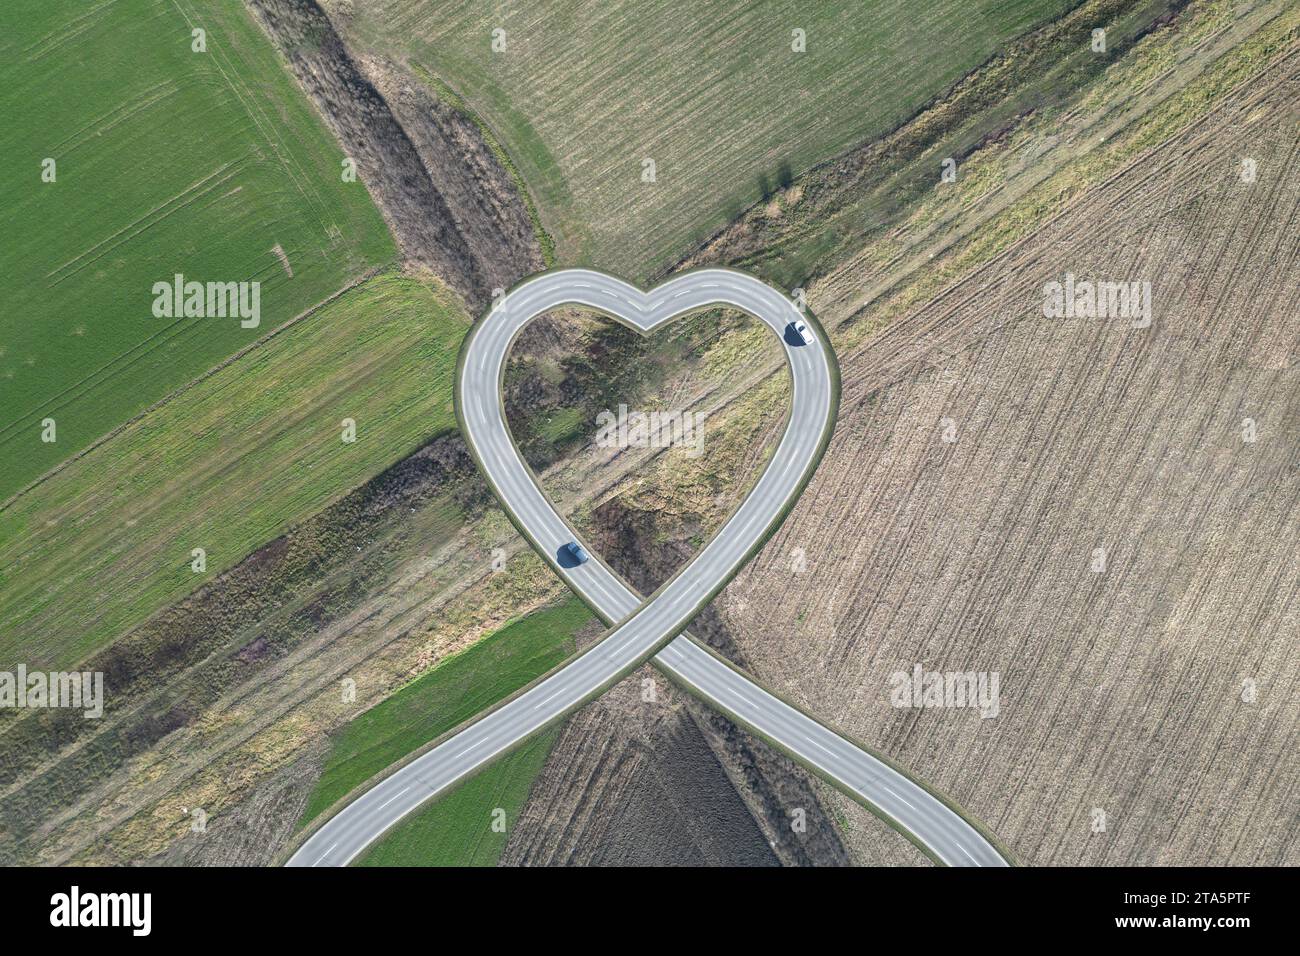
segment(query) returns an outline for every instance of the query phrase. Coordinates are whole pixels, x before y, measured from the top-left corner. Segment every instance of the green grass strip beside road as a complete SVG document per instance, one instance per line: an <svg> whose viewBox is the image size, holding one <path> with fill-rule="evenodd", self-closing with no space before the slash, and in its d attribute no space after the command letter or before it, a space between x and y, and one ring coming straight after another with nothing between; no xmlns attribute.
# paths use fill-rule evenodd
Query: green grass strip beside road
<svg viewBox="0 0 1300 956"><path fill-rule="evenodd" d="M527 742L523 747L494 763L483 772L472 777L446 795L402 822L362 855L357 862L357 866L493 866L497 864L509 838L509 833L530 793L534 779L541 770L559 731L551 730ZM500 810L501 827L494 829L494 816Z"/></svg>
<svg viewBox="0 0 1300 956"><path fill-rule="evenodd" d="M576 650L575 634L595 619L578 598L570 596L561 603L526 615L446 660L349 723L337 733L322 775L299 824L303 827L360 784L422 746L516 691L569 657ZM492 765L410 817L370 849L360 862L367 865L489 865L498 859L508 834L492 832L492 811L504 808L508 825L514 821L554 741L554 733L543 735Z"/></svg>

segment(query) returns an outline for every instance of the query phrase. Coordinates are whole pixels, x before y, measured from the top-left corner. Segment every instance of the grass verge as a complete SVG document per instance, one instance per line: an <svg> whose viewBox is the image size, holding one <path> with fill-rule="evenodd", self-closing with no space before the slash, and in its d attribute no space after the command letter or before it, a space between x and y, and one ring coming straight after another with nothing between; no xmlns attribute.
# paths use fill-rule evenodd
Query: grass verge
<svg viewBox="0 0 1300 956"><path fill-rule="evenodd" d="M532 740L397 826L357 861L358 866L493 866L498 863L509 836L509 828L517 818L559 732L551 730Z"/></svg>
<svg viewBox="0 0 1300 956"><path fill-rule="evenodd" d="M569 596L563 603L536 611L502 628L462 652L443 661L416 680L348 723L335 737L323 771L299 823L304 826L364 781L537 678L570 656L575 650L575 634L594 619L580 600ZM432 847L470 846L461 838L482 822L487 829L492 804L481 821L466 818L470 808L480 808L479 796L512 793L522 802L520 780L527 765L539 768L546 752L538 758L531 745L494 764L402 825L413 825L427 814L434 823L426 822L417 828L423 842ZM449 797L457 797L451 812L444 805ZM456 796L472 784L471 796ZM384 850L385 859L397 851Z"/></svg>

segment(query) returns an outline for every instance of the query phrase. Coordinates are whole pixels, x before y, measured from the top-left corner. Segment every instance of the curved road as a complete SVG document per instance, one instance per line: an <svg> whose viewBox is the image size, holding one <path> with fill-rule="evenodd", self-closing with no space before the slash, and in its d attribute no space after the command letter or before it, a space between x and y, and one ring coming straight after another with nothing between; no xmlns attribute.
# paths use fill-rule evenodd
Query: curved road
<svg viewBox="0 0 1300 956"><path fill-rule="evenodd" d="M568 584L614 626L600 641L373 786L320 825L291 857L288 865L345 865L410 812L535 733L556 722L649 660L678 683L763 737L899 828L937 861L951 865L1007 865L1007 861L979 831L923 787L844 736L772 694L687 635L674 639L750 557L794 502L814 470L829 438L838 407L838 370L824 333L811 321L814 343L792 345L786 326L801 315L790 300L757 279L732 270L708 269L682 274L647 294L621 280L586 269L544 273L517 286L472 330L462 348L456 399L464 435L491 486L519 527ZM514 445L502 412L501 387L508 348L528 321L563 305L596 309L646 334L687 312L720 305L735 307L761 320L782 340L792 379L793 397L785 431L763 475L722 529L688 565L645 600L595 556L581 566L565 566L560 549L578 537L545 497Z"/></svg>

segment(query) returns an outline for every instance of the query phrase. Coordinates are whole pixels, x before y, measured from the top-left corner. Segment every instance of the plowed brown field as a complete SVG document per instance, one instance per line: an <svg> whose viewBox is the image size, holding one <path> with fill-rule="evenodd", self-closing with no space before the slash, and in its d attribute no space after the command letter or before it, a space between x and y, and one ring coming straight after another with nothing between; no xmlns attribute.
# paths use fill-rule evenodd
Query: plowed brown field
<svg viewBox="0 0 1300 956"><path fill-rule="evenodd" d="M1296 864L1300 728L1296 637L1300 630L1300 342L1300 182L1296 177L1300 53L1293 51L1194 125L1083 196L1042 229L842 359L845 387L837 435L816 477L784 528L727 591L723 603L757 675L894 757L984 820L1022 862L1041 864ZM1070 272L1082 279L1151 282L1153 320L1147 329L1124 319L1050 319L1043 316L1044 285ZM969 709L897 708L890 703L890 675L920 664L928 671L998 672L1001 712L990 720ZM849 806L851 843L872 827L862 811ZM805 548L810 574L792 574L790 554ZM1255 182L1242 181L1245 158L1256 162Z"/></svg>

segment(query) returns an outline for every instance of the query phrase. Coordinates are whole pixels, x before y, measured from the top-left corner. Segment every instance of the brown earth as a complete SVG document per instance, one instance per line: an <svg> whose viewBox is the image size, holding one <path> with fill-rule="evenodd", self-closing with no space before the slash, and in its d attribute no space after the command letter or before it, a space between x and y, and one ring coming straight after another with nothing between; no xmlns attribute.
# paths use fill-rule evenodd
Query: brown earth
<svg viewBox="0 0 1300 956"><path fill-rule="evenodd" d="M985 821L1020 860L1036 864L1296 864L1300 723L1294 636L1300 628L1300 331L1295 304L1300 282L1300 186L1295 179L1300 53L1294 48L1268 71L1245 84L1212 114L1085 195L1052 223L842 358L845 388L836 437L815 479L782 530L727 590L723 602L758 675L893 756ZM1155 320L1144 330L1117 319L1046 319L1041 312L1044 284L1068 273L1100 279L1151 281ZM927 670L999 672L1002 713L986 721L971 711L891 707L889 675L921 663ZM786 554L805 547L812 572L791 587ZM1242 158L1258 162L1258 181L1242 182ZM1092 570L1096 548L1105 549L1105 571ZM1257 441L1243 439L1247 418L1258 426ZM957 441L942 440L949 419Z"/></svg>
<svg viewBox="0 0 1300 956"><path fill-rule="evenodd" d="M536 783L500 863L504 865L769 865L846 865L850 859L806 772L723 716L677 689L648 664L569 718ZM692 555L677 534L664 541L662 512L627 509L617 497L595 509L591 540L613 567L643 593L651 593ZM693 622L691 632L740 665L747 664L717 613L710 607ZM794 830L791 813L803 809L803 827ZM653 687L654 701L644 700L646 687Z"/></svg>
<svg viewBox="0 0 1300 956"><path fill-rule="evenodd" d="M624 681L566 722L499 861L504 865L777 865L777 859L698 728L660 678L655 702L641 701L642 679L655 679L647 672Z"/></svg>

